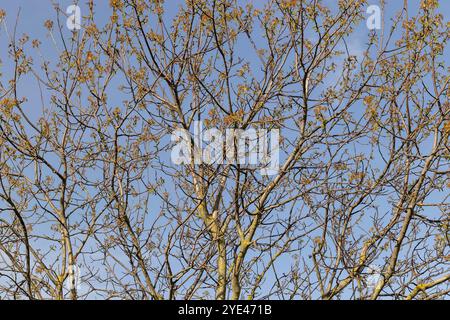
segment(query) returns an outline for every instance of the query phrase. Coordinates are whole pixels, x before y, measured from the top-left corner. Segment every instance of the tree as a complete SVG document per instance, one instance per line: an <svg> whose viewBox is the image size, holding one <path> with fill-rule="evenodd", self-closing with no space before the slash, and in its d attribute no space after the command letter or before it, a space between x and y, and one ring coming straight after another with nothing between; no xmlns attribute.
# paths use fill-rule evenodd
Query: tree
<svg viewBox="0 0 450 320"><path fill-rule="evenodd" d="M283 299L434 299L448 297L449 264L450 112L449 68L444 58L450 29L438 11L438 0L422 0L416 16L409 17L407 5L381 30L367 31L367 46L356 55L348 45L366 17L367 1L347 0L330 7L320 0L268 0L258 6L234 0L187 0L174 12L162 0L111 0L108 22L100 23L105 6L89 1L89 13L83 17L81 30L67 31L63 9L55 7L56 18L45 22L48 38L31 40L26 34L18 38L14 24L10 27L2 10L2 32L8 37L11 72L0 77L0 293L2 298L53 299L113 298L130 299L246 299L278 298ZM260 175L260 168L233 161L209 164L196 162L193 151L190 163L179 165L169 160L172 149L171 132L182 129L192 132L200 119L205 127L221 130L280 129L280 168L274 176ZM42 99L30 101L22 92L32 78ZM40 54L43 40L58 50L57 62ZM30 116L30 108L41 109L37 121ZM367 280L375 269L379 277L371 286Z"/></svg>

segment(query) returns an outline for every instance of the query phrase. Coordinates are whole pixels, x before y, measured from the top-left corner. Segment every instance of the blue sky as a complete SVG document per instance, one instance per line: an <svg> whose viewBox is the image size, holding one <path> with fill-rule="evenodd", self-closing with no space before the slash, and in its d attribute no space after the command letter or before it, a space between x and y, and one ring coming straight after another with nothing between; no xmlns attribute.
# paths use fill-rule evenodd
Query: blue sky
<svg viewBox="0 0 450 320"><path fill-rule="evenodd" d="M56 17L51 0L0 0L0 8L7 12L7 23L8 31L11 33L14 27L15 18L20 13L17 29L17 33L19 37L23 33L27 33L31 39L39 38L43 41L42 51L43 57L47 60L56 60L59 54L59 50L54 45L46 30L43 25L44 21L48 19L54 20ZM36 90L37 86L36 80L31 77L26 77L20 85L20 96L27 96L29 101L26 105L29 109L27 110L30 117L37 119L42 115L42 110L39 103L41 98L39 90ZM364 49L367 41L368 31L363 22L355 33L350 37L348 42L350 53L359 56ZM11 65L8 64L7 49L7 37L3 25L0 29L0 58L3 62L0 71L5 79L9 78L12 72ZM107 21L110 12L106 0L95 1L97 16L97 23L102 25L102 20ZM402 7L403 1L397 0L387 0L386 6L385 23L389 25L390 16L396 13ZM446 0L439 1L441 6L440 9L446 21L450 20L450 1ZM172 1L172 4L166 7L168 17L176 12L177 4L185 2L184 1ZM59 4L61 8L65 8L74 3L73 1L67 0L54 1ZM414 15L414 8L417 8L420 0L409 0L410 6L412 11L409 15ZM87 6L85 1L80 1L79 4L83 13L87 12ZM329 0L324 2L335 8L336 1ZM279 263L288 265L290 262L282 259ZM369 4L378 4L379 1L369 1ZM120 96L115 97L111 97L112 100L120 100ZM66 35L70 35L69 30Z"/></svg>
<svg viewBox="0 0 450 320"><path fill-rule="evenodd" d="M7 24L9 32L13 31L15 19L19 15L19 21L17 25L17 36L27 32L31 39L46 39L42 42L46 45L41 48L43 56L50 61L58 56L59 50L53 45L43 24L45 20L49 19L56 20L56 15L52 3L57 3L62 10L75 3L79 4L82 14L87 13L87 1L59 0L0 0L0 8L4 9L7 13ZM357 30L348 40L348 46L351 54L360 55L364 49L367 38L367 30L363 21ZM0 59L4 62L1 71L7 77L12 68L8 68L7 57L7 45L5 31L2 26L0 34ZM95 1L96 9L96 23L101 24L109 19L109 9L108 0L99 0ZM390 17L401 9L404 1L398 0L387 0L384 20L387 28L390 24ZM34 83L23 83L23 94L28 96L30 100L40 99L40 93L34 90L35 80L29 78L29 81ZM440 10L446 21L450 20L450 0L439 0ZM185 2L178 0L171 0L171 5L166 5L165 8L168 19L177 11L178 6ZM413 15L418 7L420 0L408 0L411 12L410 15ZM323 2L336 9L336 1L332 0L327 0ZM30 111L31 116L39 116L39 111L34 108ZM379 4L378 0L370 0L368 4ZM253 1L256 7L264 1ZM62 17L61 22L66 23ZM248 1L240 1L245 4ZM67 35L71 34L67 30Z"/></svg>

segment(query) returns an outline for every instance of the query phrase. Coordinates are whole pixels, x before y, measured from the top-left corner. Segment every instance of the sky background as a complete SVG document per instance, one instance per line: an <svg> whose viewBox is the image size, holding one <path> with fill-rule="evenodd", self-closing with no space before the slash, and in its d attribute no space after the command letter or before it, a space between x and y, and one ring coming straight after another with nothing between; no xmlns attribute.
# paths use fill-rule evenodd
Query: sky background
<svg viewBox="0 0 450 320"><path fill-rule="evenodd" d="M17 36L20 37L23 33L27 33L31 39L40 39L44 45L41 47L41 51L46 60L56 61L61 51L53 45L47 31L43 25L46 19L56 20L56 15L52 3L58 3L63 9L77 2L66 0L55 1L45 0L0 0L0 9L6 10L7 16L6 21L8 32L12 33L17 16L19 17L17 25ZM41 94L37 89L37 81L32 77L25 77L20 85L21 89L19 95L28 97L28 102L24 105L29 116L37 120L42 114L42 109L37 101L41 101ZM361 56L368 40L368 32L364 20L353 35L348 39L347 43L349 47L350 54ZM3 73L3 81L10 78L12 74L12 66L9 62L7 46L7 36L3 26L0 29L0 59L3 63L0 67L0 73ZM95 1L96 7L96 21L100 26L109 19L110 9L109 10L108 0L100 0ZM388 29L391 17L401 9L403 1L399 0L387 0L386 5L384 21ZM439 11L443 14L445 22L450 20L450 0L439 0L440 6ZM165 5L168 20L176 11L179 4L184 3L184 1L172 0L170 5ZM411 9L410 16L415 15L414 8L418 7L420 0L408 0ZM77 3L80 6L82 15L88 12L86 1L81 1ZM336 9L336 1L329 0L323 2ZM378 5L379 1L372 0L368 3ZM111 96L110 99L115 100L121 100L117 97ZM68 37L71 31L66 30ZM446 58L447 66L450 58ZM258 1L253 1L257 7ZM283 264L283 258L279 262ZM288 265L291 262L285 261ZM244 51L241 55L245 55Z"/></svg>
<svg viewBox="0 0 450 320"><path fill-rule="evenodd" d="M59 54L59 50L52 44L47 31L43 25L46 19L56 20L56 13L52 6L56 3L63 9L77 2L80 7L82 15L88 13L87 1L59 0L0 0L0 8L6 11L8 31L12 33L16 19L14 18L19 17L17 25L17 36L27 33L31 39L41 39L44 44L41 48L41 51L46 60L56 60ZM348 44L350 53L360 57L368 39L368 31L363 21L354 34L352 34L347 44ZM0 30L0 59L4 62L0 70L7 79L12 72L11 65L6 64L7 58L7 37L2 27ZM110 10L109 7L109 0L95 0L96 10L96 21L100 26L109 19ZM401 9L403 4L403 0L386 0L386 7L384 20L386 27L390 26L390 18ZM35 98L40 99L40 93L35 89L36 79L27 78L30 83L23 83L21 94L28 97L30 101L36 101ZM165 13L169 19L177 12L178 6L185 2L182 0L170 0L171 5L165 5ZM450 0L439 0L440 10L446 22L450 20ZM411 16L415 14L415 9L419 7L420 0L409 0ZM29 110L30 117L40 116L40 109L34 107ZM332 0L325 0L324 3L336 9L336 1ZM256 8L265 1L249 1L254 3ZM369 4L373 4L378 5L380 1L370 0ZM239 53L245 56L245 51ZM245 4L248 1L240 1ZM67 29L67 35L71 34Z"/></svg>

